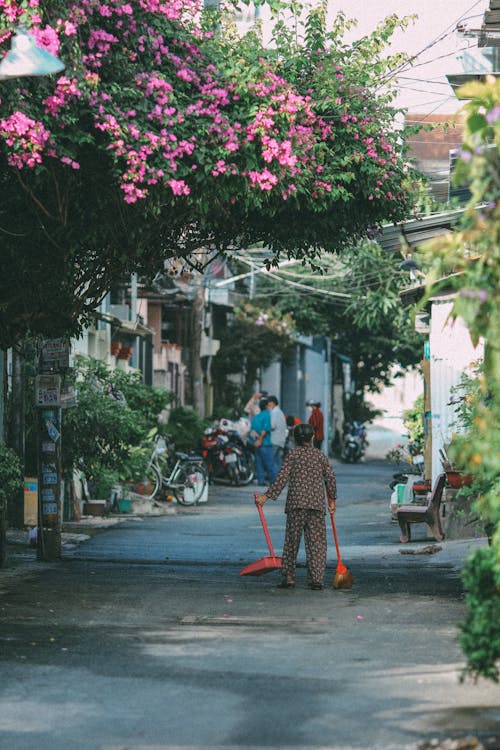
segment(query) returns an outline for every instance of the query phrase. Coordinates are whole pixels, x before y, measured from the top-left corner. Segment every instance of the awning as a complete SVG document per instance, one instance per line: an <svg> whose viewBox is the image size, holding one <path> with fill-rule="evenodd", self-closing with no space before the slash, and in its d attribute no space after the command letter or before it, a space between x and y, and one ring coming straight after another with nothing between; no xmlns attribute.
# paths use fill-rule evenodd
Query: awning
<svg viewBox="0 0 500 750"><path fill-rule="evenodd" d="M138 321L123 320L109 313L95 312L95 318L110 325L116 332L134 336L146 336L154 334L154 329Z"/></svg>

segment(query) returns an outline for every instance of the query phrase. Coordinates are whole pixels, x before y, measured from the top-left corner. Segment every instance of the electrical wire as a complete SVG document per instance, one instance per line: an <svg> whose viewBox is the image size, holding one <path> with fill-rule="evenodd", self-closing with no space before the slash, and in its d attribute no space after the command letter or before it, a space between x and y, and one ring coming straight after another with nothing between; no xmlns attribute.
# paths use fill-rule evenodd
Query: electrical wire
<svg viewBox="0 0 500 750"><path fill-rule="evenodd" d="M385 287L387 283L393 280L399 274L394 268L389 276L386 274L382 279L379 271L368 273L360 271L358 274L349 273L344 277L329 277L346 282L346 285L349 289L349 283L356 285L356 283L364 288L373 289ZM362 295L335 291L291 281L283 276L293 275L289 272L280 269L275 272L267 271L266 276L273 278L291 286L309 291L314 291L319 294L347 299L354 297L358 298L366 298ZM324 275L317 277L318 282L323 282L325 279ZM304 276L299 274L293 274L294 278L304 278ZM307 275L306 278L311 278L311 275ZM265 269L257 269L257 271Z"/></svg>
<svg viewBox="0 0 500 750"><path fill-rule="evenodd" d="M411 57L409 61L401 65L398 72L404 72L407 66L412 67L411 61L416 59L430 49L431 49L449 36L454 32L459 22L466 16L463 14L457 18L448 26L433 40L429 43L417 53ZM484 3L484 0L478 0L464 13L468 13L481 4ZM428 64L433 62L436 60L431 60ZM469 48L467 47L463 49Z"/></svg>

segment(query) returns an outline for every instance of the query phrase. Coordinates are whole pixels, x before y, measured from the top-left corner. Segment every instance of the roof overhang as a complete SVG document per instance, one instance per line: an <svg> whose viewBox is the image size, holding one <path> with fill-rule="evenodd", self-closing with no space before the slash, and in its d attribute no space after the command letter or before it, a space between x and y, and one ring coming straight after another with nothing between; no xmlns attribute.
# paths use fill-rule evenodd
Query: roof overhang
<svg viewBox="0 0 500 750"><path fill-rule="evenodd" d="M485 83L488 76L489 77L500 78L500 72L485 72L483 73L478 73L450 74L446 75L448 82L452 88L457 99L466 101L467 97L458 94L460 87L469 82L478 82Z"/></svg>
<svg viewBox="0 0 500 750"><path fill-rule="evenodd" d="M154 329L151 328L138 321L123 320L109 313L97 312L95 313L96 319L108 324L117 332L133 336L146 336L154 333Z"/></svg>
<svg viewBox="0 0 500 750"><path fill-rule="evenodd" d="M428 297L428 303L439 300L441 301L454 299L457 293L452 286L452 280L461 276L461 273L456 273L437 279L433 286L437 289ZM399 296L403 307L418 304L423 298L427 290L427 285L424 283L400 291Z"/></svg>

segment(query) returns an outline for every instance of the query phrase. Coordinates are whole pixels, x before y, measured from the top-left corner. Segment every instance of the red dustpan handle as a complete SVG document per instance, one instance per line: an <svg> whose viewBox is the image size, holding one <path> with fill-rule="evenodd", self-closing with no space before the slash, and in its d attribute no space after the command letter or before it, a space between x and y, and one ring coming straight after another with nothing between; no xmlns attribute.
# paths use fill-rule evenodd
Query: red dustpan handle
<svg viewBox="0 0 500 750"><path fill-rule="evenodd" d="M262 506L256 502L256 504L259 514L263 529L266 539L270 554L273 558L275 555L270 536L266 520L263 511Z"/></svg>

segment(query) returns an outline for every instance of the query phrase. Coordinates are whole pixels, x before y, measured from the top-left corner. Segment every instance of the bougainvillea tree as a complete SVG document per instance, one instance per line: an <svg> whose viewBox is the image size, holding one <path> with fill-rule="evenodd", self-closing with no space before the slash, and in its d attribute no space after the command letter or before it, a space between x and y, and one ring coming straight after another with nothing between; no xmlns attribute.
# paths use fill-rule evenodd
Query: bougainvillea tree
<svg viewBox="0 0 500 750"><path fill-rule="evenodd" d="M255 32L240 39L220 15L202 15L198 0L18 0L0 0L0 54L7 53L16 25L23 24L42 46L66 63L64 73L44 78L0 80L0 260L3 268L0 284L0 344L8 346L26 331L56 334L73 332L119 275L133 270L154 274L167 257L189 257L191 261L258 242L266 243L276 255L313 256L320 248L337 249L385 221L405 219L411 210L410 179L384 80L401 59L384 59L383 48L400 21L393 17L351 48L342 40L347 21L340 15L327 34L323 7L311 13L300 38L278 19L274 43L266 49Z"/></svg>

